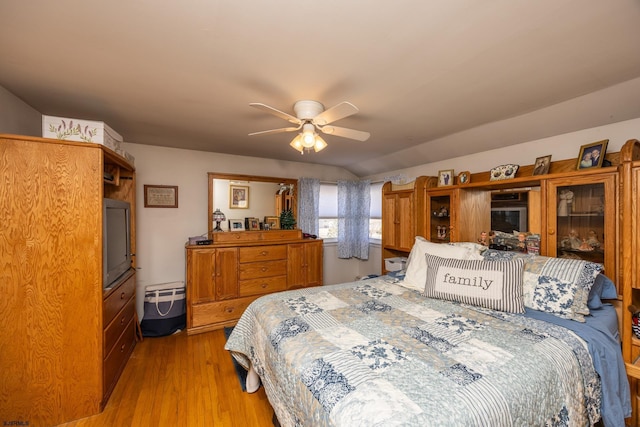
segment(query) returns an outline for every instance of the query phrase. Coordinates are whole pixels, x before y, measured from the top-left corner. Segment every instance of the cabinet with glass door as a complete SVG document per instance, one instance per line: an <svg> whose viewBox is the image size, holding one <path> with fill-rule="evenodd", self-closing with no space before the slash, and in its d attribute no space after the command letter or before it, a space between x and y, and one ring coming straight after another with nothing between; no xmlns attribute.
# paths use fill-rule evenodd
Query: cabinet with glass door
<svg viewBox="0 0 640 427"><path fill-rule="evenodd" d="M606 275L617 283L616 253L617 175L615 172L592 174L547 180L547 255L560 258L583 259L604 265Z"/></svg>
<svg viewBox="0 0 640 427"><path fill-rule="evenodd" d="M456 204L457 196L456 190L448 189L446 190L432 190L428 191L426 199L427 224L426 229L426 238L432 242L439 243L447 243L456 240L452 235L454 231L453 225L455 225L454 216L458 214L455 208Z"/></svg>

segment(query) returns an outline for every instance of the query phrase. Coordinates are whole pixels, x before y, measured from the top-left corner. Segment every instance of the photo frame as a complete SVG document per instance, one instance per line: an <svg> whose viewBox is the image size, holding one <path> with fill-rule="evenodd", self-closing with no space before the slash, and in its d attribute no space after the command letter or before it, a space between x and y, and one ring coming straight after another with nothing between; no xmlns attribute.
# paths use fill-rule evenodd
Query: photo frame
<svg viewBox="0 0 640 427"><path fill-rule="evenodd" d="M440 170L438 173L438 187L449 186L453 185L454 170L452 169L448 169L450 170Z"/></svg>
<svg viewBox="0 0 640 427"><path fill-rule="evenodd" d="M536 158L532 175L541 175L548 174L550 166L551 160L552 155L547 155Z"/></svg>
<svg viewBox="0 0 640 427"><path fill-rule="evenodd" d="M246 230L255 231L259 231L260 229L260 222L258 218L252 217L249 217L245 218L245 228Z"/></svg>
<svg viewBox="0 0 640 427"><path fill-rule="evenodd" d="M596 167L601 167L603 163L606 152L606 149L609 139L603 140L581 146L577 162L576 169L581 170Z"/></svg>
<svg viewBox="0 0 640 427"><path fill-rule="evenodd" d="M465 185L469 183L470 181L470 172L468 171L462 171L464 172L460 172L457 177L457 181L458 185Z"/></svg>
<svg viewBox="0 0 640 427"><path fill-rule="evenodd" d="M144 207L155 208L178 208L178 186L156 185L144 185Z"/></svg>
<svg viewBox="0 0 640 427"><path fill-rule="evenodd" d="M265 229L274 230L279 230L280 228L280 218L276 216L266 216L265 215L264 220Z"/></svg>
<svg viewBox="0 0 640 427"><path fill-rule="evenodd" d="M232 209L249 209L249 191L250 187L248 186L236 185L232 184L228 187L230 188L229 207Z"/></svg>
<svg viewBox="0 0 640 427"><path fill-rule="evenodd" d="M241 219L229 219L228 221L228 225L229 231L244 231L245 229L244 225L244 221Z"/></svg>

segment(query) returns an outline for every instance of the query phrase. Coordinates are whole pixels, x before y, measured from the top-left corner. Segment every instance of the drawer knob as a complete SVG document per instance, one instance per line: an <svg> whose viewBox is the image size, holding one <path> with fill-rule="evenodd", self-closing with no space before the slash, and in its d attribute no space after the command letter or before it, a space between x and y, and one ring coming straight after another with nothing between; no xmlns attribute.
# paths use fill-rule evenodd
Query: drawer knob
<svg viewBox="0 0 640 427"><path fill-rule="evenodd" d="M121 293L121 297L119 298L124 299L126 295L126 294L127 293L123 292Z"/></svg>
<svg viewBox="0 0 640 427"><path fill-rule="evenodd" d="M124 344L122 344L120 351L123 352L124 352L126 347L126 343Z"/></svg>
<svg viewBox="0 0 640 427"><path fill-rule="evenodd" d="M268 271L268 268L266 267L262 267L261 271L264 272Z"/></svg>
<svg viewBox="0 0 640 427"><path fill-rule="evenodd" d="M121 319L121 325L124 325L126 317L124 315Z"/></svg>
<svg viewBox="0 0 640 427"><path fill-rule="evenodd" d="M232 313L234 312L234 308L232 307L227 307L225 311L228 313Z"/></svg>
<svg viewBox="0 0 640 427"><path fill-rule="evenodd" d="M262 251L261 254L263 256L265 256L269 253L266 251Z"/></svg>
<svg viewBox="0 0 640 427"><path fill-rule="evenodd" d="M263 283L261 286L263 290L264 289L267 288L268 284L267 286L267 283Z"/></svg>

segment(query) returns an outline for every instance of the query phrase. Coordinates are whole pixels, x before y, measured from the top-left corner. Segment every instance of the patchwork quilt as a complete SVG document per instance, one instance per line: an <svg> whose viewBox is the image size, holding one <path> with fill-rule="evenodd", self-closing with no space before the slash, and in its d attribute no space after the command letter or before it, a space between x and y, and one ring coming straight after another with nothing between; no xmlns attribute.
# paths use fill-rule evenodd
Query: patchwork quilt
<svg viewBox="0 0 640 427"><path fill-rule="evenodd" d="M582 426L595 423L600 417L600 383L584 341L565 328L522 316L422 296L417 292L398 285L386 276L370 280L270 294L253 302L240 319L225 347L244 368L253 367L260 377L280 423L284 426L521 426L525 425Z"/></svg>

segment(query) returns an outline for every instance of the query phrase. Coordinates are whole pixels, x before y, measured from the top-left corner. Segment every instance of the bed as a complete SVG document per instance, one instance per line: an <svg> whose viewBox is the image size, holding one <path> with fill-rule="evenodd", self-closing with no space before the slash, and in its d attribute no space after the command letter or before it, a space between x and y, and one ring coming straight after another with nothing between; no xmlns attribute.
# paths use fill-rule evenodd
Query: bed
<svg viewBox="0 0 640 427"><path fill-rule="evenodd" d="M620 426L631 413L629 389L620 349L615 309L600 299L603 294L598 266L545 258L482 253L472 246L441 245L437 248L418 240L410 256L405 277L390 275L348 283L270 294L253 302L238 321L225 347L242 366L257 374L282 426L423 426L427 425L492 426L554 425L561 426L594 425L601 420L605 426ZM445 295L437 281L453 281L451 272L469 272L464 295ZM570 289L571 299L557 290ZM483 301L483 291L495 294Z"/></svg>

